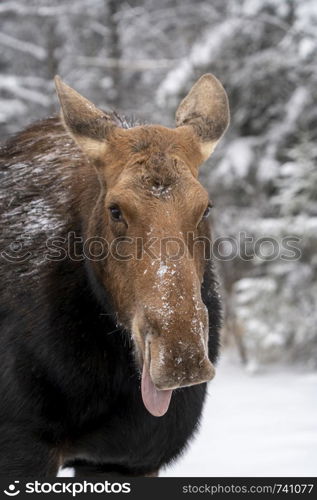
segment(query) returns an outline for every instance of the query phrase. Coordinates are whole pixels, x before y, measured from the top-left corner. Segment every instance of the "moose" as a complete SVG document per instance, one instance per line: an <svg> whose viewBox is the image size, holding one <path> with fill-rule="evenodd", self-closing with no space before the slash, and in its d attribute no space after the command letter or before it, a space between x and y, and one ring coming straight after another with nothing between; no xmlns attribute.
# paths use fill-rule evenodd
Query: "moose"
<svg viewBox="0 0 317 500"><path fill-rule="evenodd" d="M213 378L218 351L221 308L212 256L207 247L211 237L208 216L211 205L207 192L198 180L199 167L210 155L228 127L229 111L227 95L221 83L212 74L204 74L194 85L176 111L176 127L128 124L115 112L104 112L56 77L56 87L61 107L60 115L37 122L9 139L1 149L0 219L1 235L0 276L0 473L7 476L49 477L56 475L60 467L73 466L76 476L157 476L162 468L180 455L198 428L206 393L207 382Z"/></svg>

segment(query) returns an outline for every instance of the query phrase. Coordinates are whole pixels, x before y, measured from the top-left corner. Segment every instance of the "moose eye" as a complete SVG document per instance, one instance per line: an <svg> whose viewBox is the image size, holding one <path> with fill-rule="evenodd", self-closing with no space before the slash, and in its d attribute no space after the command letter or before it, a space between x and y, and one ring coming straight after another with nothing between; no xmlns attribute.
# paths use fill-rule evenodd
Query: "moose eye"
<svg viewBox="0 0 317 500"><path fill-rule="evenodd" d="M209 216L212 206L212 205L213 204L209 203L203 214L203 218L207 218Z"/></svg>
<svg viewBox="0 0 317 500"><path fill-rule="evenodd" d="M110 213L112 220L118 222L118 221L122 221L122 214L118 206L114 205L111 205L109 208Z"/></svg>

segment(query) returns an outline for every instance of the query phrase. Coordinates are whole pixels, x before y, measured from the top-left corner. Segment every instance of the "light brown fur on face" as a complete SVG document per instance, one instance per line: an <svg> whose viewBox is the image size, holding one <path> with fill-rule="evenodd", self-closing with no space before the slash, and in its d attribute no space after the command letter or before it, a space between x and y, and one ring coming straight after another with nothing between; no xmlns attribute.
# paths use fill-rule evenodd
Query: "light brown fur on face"
<svg viewBox="0 0 317 500"><path fill-rule="evenodd" d="M214 369L208 358L208 314L201 298L201 287L205 265L203 249L192 244L195 237L209 237L208 223L202 217L208 205L208 195L197 179L199 166L213 149L227 127L229 116L226 95L220 83L211 75L206 75L196 83L189 95L182 102L177 113L178 128L171 129L157 125L143 126L125 129L115 126L109 114L105 116L85 99L58 80L57 84L66 128L94 164L101 191L88 224L88 238L99 234L106 239L112 251L105 262L95 264L98 275L111 296L121 322L131 332L135 345L138 362L147 366L153 382L158 389L168 389L200 383L213 378ZM113 206L120 210L120 220L113 220L111 213Z"/></svg>

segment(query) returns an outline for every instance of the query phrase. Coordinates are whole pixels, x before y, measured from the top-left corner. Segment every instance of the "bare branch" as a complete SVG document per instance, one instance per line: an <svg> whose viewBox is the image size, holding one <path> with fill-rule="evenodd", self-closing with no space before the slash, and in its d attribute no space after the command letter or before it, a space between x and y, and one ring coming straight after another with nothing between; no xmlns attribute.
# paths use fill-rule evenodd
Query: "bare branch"
<svg viewBox="0 0 317 500"><path fill-rule="evenodd" d="M8 76L2 75L0 82L0 89L5 89L8 91L24 100L37 103L41 105L46 106L50 104L50 98L46 95L43 94L37 90L24 88L19 78L15 76Z"/></svg>
<svg viewBox="0 0 317 500"><path fill-rule="evenodd" d="M7 46L15 50L22 52L27 53L31 55L37 59L43 61L46 57L46 50L30 42L23 41L10 36L4 33L0 33L0 44Z"/></svg>
<svg viewBox="0 0 317 500"><path fill-rule="evenodd" d="M90 66L94 66L106 68L120 68L126 70L132 71L145 70L152 70L166 68L170 68L174 65L179 63L181 59L138 59L134 60L128 59L105 58L95 57L88 57L82 56L77 59L77 62L80 64Z"/></svg>

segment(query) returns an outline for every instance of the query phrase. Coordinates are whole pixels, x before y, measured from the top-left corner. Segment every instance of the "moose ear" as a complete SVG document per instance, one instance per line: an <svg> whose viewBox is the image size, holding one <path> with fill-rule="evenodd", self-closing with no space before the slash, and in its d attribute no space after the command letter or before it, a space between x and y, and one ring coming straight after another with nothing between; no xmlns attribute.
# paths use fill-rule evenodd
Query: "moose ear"
<svg viewBox="0 0 317 500"><path fill-rule="evenodd" d="M112 115L104 112L99 109L92 103L62 81L59 76L55 76L55 83L56 89L62 109L62 116L64 123L66 129L86 154L93 158L97 158L105 152L107 146L105 141L115 126Z"/></svg>
<svg viewBox="0 0 317 500"><path fill-rule="evenodd" d="M222 85L216 77L211 74L205 74L195 83L187 96L183 99L178 108L176 114L176 127L187 126L192 127L199 140L202 157L204 162L210 156L218 142L225 132L230 122L230 113L227 95Z"/></svg>

